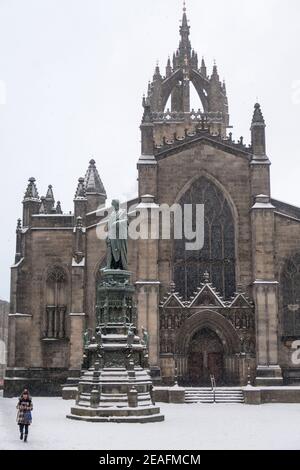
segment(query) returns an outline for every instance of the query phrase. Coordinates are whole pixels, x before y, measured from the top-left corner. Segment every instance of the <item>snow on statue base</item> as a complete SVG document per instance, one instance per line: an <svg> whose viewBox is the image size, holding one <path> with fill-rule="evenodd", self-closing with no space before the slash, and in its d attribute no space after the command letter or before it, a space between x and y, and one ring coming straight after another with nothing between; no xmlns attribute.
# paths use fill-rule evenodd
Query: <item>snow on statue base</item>
<svg viewBox="0 0 300 470"><path fill-rule="evenodd" d="M96 308L97 326L94 336L86 342L84 360L87 370L80 379L78 387L76 402L67 418L95 422L127 422L138 423L164 421L164 417L160 412L160 408L155 406L152 396L152 382L148 369L148 359L147 346L136 334L136 310L133 299L134 288L130 283L130 272L121 270L104 269L102 279L97 288L97 304Z"/></svg>

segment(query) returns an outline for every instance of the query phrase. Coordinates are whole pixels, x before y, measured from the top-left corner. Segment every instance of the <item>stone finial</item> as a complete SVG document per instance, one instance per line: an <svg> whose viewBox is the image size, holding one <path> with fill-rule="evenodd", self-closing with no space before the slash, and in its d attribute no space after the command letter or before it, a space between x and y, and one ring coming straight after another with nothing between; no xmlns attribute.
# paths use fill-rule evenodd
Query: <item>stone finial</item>
<svg viewBox="0 0 300 470"><path fill-rule="evenodd" d="M206 284L210 283L210 273L209 275L208 271L206 271L203 276L204 283Z"/></svg>
<svg viewBox="0 0 300 470"><path fill-rule="evenodd" d="M264 118L261 109L260 104L256 102L254 110L251 127L251 141L253 157L253 160L268 160L266 153L266 139L265 130L266 126Z"/></svg>
<svg viewBox="0 0 300 470"><path fill-rule="evenodd" d="M237 284L236 291L237 294L243 294L245 292L244 287L242 284Z"/></svg>
<svg viewBox="0 0 300 470"><path fill-rule="evenodd" d="M45 199L44 200L44 204L46 212L47 213L49 214L54 213L56 212L54 207L55 201L53 191L53 186L49 184Z"/></svg>
<svg viewBox="0 0 300 470"><path fill-rule="evenodd" d="M48 188L46 195L46 199L49 199L50 201L50 199L54 201L53 186L51 185L49 185Z"/></svg>
<svg viewBox="0 0 300 470"><path fill-rule="evenodd" d="M46 198L43 195L41 198L41 204L39 209L39 213L41 214L45 214L47 213L45 201Z"/></svg>
<svg viewBox="0 0 300 470"><path fill-rule="evenodd" d="M166 77L167 77L171 76L172 72L172 69L170 57L169 55L168 58L166 69Z"/></svg>
<svg viewBox="0 0 300 470"><path fill-rule="evenodd" d="M150 101L148 97L143 100L143 106L144 110L142 120L143 123L148 123L152 122L152 117Z"/></svg>
<svg viewBox="0 0 300 470"><path fill-rule="evenodd" d="M203 56L201 62L200 73L206 78L207 76L207 70L204 58Z"/></svg>
<svg viewBox="0 0 300 470"><path fill-rule="evenodd" d="M25 194L24 199L24 201L29 199L32 200L32 199L40 201L39 200L39 196L38 191L36 185L36 181L34 177L30 177L28 181L29 181Z"/></svg>
<svg viewBox="0 0 300 470"><path fill-rule="evenodd" d="M56 213L58 214L62 214L63 213L62 210L60 201L57 201L56 209Z"/></svg>
<svg viewBox="0 0 300 470"><path fill-rule="evenodd" d="M183 5L183 9L182 24L182 28L186 28L188 27L188 23L186 11L187 11L186 4L185 0L184 0Z"/></svg>
<svg viewBox="0 0 300 470"><path fill-rule="evenodd" d="M85 179L81 177L81 178L78 179L78 184L77 189L75 195L75 199L86 199L86 192L85 183Z"/></svg>
<svg viewBox="0 0 300 470"><path fill-rule="evenodd" d="M85 176L84 181L86 191L86 195L90 193L104 195L106 198L106 192L103 184L100 177L97 169L95 160L92 158L89 163L89 166Z"/></svg>
<svg viewBox="0 0 300 470"><path fill-rule="evenodd" d="M254 107L254 112L252 122L252 124L257 124L259 123L264 125L265 123L261 108L260 104L258 103L256 103Z"/></svg>
<svg viewBox="0 0 300 470"><path fill-rule="evenodd" d="M170 282L170 292L171 294L175 293L176 289L176 286L173 280Z"/></svg>
<svg viewBox="0 0 300 470"><path fill-rule="evenodd" d="M219 77L218 70L216 62L216 60L214 60L213 71L211 78L212 79L218 81L219 81Z"/></svg>
<svg viewBox="0 0 300 470"><path fill-rule="evenodd" d="M157 61L154 74L153 76L153 80L160 79L162 78L160 72L159 62Z"/></svg>
<svg viewBox="0 0 300 470"><path fill-rule="evenodd" d="M20 218L18 219L17 220L17 227L16 229L17 233L21 231L22 229L22 222Z"/></svg>

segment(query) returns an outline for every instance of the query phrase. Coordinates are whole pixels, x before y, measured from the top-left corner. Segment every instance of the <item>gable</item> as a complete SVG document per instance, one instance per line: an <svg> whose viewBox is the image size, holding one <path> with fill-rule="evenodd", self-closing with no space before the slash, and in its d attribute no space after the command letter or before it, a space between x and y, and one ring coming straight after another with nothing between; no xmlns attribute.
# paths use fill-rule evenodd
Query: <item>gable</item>
<svg viewBox="0 0 300 470"><path fill-rule="evenodd" d="M205 284L199 291L191 301L190 306L191 308L196 307L205 306L224 307L224 304L222 298L217 293L209 284Z"/></svg>

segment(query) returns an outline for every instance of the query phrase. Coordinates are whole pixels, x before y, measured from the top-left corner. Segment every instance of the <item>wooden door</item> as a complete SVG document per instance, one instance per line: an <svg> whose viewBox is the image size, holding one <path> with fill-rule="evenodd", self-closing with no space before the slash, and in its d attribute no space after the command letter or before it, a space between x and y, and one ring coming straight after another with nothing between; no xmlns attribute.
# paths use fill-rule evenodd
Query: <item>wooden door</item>
<svg viewBox="0 0 300 470"><path fill-rule="evenodd" d="M203 374L203 354L200 352L191 352L188 359L188 363L189 379L190 385L199 385L201 382Z"/></svg>
<svg viewBox="0 0 300 470"><path fill-rule="evenodd" d="M214 375L217 387L221 385L223 381L223 354L219 352L208 353L208 370L210 375Z"/></svg>

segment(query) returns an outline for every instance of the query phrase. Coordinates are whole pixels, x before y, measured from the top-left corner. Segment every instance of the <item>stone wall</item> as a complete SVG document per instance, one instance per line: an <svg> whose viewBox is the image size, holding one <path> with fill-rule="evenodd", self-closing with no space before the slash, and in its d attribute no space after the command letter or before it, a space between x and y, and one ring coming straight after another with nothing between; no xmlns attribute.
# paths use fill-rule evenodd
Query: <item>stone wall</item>
<svg viewBox="0 0 300 470"><path fill-rule="evenodd" d="M0 300L0 388L3 384L3 379L4 377L7 358L7 351L8 331L8 319L9 307L9 303L4 301Z"/></svg>
<svg viewBox="0 0 300 470"><path fill-rule="evenodd" d="M279 281L279 336L282 337L283 333L282 325L283 319L282 302L280 286L280 282L281 274L284 264L287 259L300 252L300 221L293 217L280 213L276 213L275 222L275 232L276 236L275 241L276 271L276 275ZM292 345L292 340L279 340L279 361L282 368L291 370L292 374L295 373L297 378L296 382L299 383L300 377L300 366L293 364L291 359L293 351L291 347Z"/></svg>

